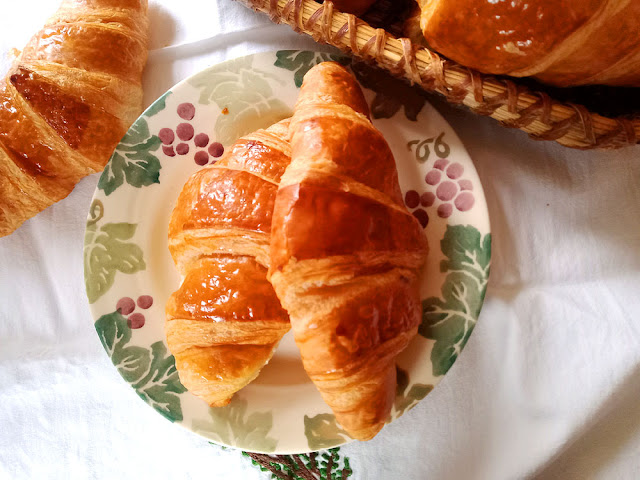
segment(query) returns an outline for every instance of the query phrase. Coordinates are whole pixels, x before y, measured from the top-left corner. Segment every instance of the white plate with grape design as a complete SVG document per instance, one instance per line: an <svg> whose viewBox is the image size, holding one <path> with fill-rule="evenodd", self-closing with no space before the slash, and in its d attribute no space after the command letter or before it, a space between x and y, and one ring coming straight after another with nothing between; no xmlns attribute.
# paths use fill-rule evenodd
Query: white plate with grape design
<svg viewBox="0 0 640 480"><path fill-rule="evenodd" d="M394 152L406 205L424 227L431 248L421 290L423 301L423 320L419 333L397 360L398 385L390 422L408 411L428 394L456 360L475 326L483 301L490 268L491 238L486 204L477 173L457 135L420 92L362 64L354 64L346 57L306 51L277 51L248 56L218 64L179 83L148 108L120 142L99 181L88 216L84 249L84 265L86 289L99 338L120 374L144 400L166 418L220 444L263 453L301 453L337 446L350 441L305 373L290 332L283 340L273 358L255 381L238 393L226 408L210 408L181 385L164 337L164 306L171 293L179 287L179 278L167 248L167 227L174 203L186 179L200 168L215 161L239 136L290 116L304 72L320 61L335 60L348 65L361 83L371 107L374 126L381 130Z"/></svg>

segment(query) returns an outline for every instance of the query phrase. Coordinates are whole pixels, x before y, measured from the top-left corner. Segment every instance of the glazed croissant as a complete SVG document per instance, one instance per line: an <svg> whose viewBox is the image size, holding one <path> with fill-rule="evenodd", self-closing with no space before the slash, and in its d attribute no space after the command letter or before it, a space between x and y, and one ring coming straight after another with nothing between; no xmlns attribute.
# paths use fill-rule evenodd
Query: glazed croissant
<svg viewBox="0 0 640 480"><path fill-rule="evenodd" d="M9 235L27 219L68 195L82 177L102 170L113 150L130 125L142 111L141 75L147 56L147 0L64 0L58 11L30 41L16 60L0 86L0 236Z"/></svg>
<svg viewBox="0 0 640 480"><path fill-rule="evenodd" d="M181 381L187 389L214 407L228 404L233 394L251 382L270 358L283 335L290 329L289 320L266 277L269 263L269 247L272 212L279 180L290 161L290 146L285 140L289 121L285 120L265 130L260 130L241 139L217 163L194 174L185 185L177 201L169 226L169 249L183 280L181 286L170 298L166 307L166 335L169 348L173 354Z"/></svg>
<svg viewBox="0 0 640 480"><path fill-rule="evenodd" d="M427 254L426 238L418 222L404 207L393 156L383 136L370 122L367 104L356 80L338 63L328 62L317 65L306 74L290 125L292 161L282 178L276 198L272 224L270 280L289 315L296 342L300 350L305 369L340 423L353 438L364 440L371 438L380 430L388 418L396 388L395 359L416 333L420 321L419 272Z"/></svg>
<svg viewBox="0 0 640 480"><path fill-rule="evenodd" d="M421 28L428 43L433 49L463 65L488 73L518 76L534 76L544 82L560 86L599 84L640 87L640 2L636 0L567 0L560 2L555 0L521 1L455 0L418 0L421 10Z"/></svg>

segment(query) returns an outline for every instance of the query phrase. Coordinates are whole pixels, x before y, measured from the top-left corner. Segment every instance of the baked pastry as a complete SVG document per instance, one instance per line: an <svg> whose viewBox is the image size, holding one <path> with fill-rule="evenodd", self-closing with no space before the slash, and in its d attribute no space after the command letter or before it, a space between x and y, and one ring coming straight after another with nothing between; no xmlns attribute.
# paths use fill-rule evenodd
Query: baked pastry
<svg viewBox="0 0 640 480"><path fill-rule="evenodd" d="M333 0L333 3L336 8L342 12L347 13L351 13L356 15L360 15L367 11L376 0Z"/></svg>
<svg viewBox="0 0 640 480"><path fill-rule="evenodd" d="M102 170L115 147L142 109L141 73L146 62L148 33L147 0L64 0L58 11L47 22L41 31L34 35L14 63L0 85L0 236L9 235L27 219L68 195L82 177Z"/></svg>
<svg viewBox="0 0 640 480"><path fill-rule="evenodd" d="M354 78L338 63L326 62L314 67L305 75L290 127L292 161L282 178L276 198L272 224L270 280L289 316L305 370L335 414L338 421L353 438L364 440L372 438L388 419L396 388L395 359L416 333L422 312L419 294L419 274L427 253L426 238L420 225L404 206L393 155L382 134L373 127L363 93Z"/></svg>
<svg viewBox="0 0 640 480"><path fill-rule="evenodd" d="M266 277L269 263L269 246L272 212L279 180L290 160L290 145L285 141L289 120L285 120L265 130L260 130L241 139L214 165L201 169L187 181L177 201L169 226L169 248L178 270L183 278L181 286L170 298L166 307L166 334L168 346L174 356L181 382L187 389L214 407L228 404L233 394L251 382L270 358L283 335L290 329L289 320Z"/></svg>
<svg viewBox="0 0 640 480"><path fill-rule="evenodd" d="M486 73L516 76L534 76L543 82L560 86L596 84L640 87L640 2L633 0L539 0L535 2L514 1L458 0L418 0L421 10L421 28L430 47L461 64Z"/></svg>

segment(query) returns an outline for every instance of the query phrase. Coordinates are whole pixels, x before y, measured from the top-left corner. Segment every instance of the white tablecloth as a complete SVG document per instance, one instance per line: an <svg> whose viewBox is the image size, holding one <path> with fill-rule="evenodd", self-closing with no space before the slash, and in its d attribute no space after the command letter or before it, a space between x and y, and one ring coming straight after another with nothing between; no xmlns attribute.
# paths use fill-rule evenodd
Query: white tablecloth
<svg viewBox="0 0 640 480"><path fill-rule="evenodd" d="M493 265L485 306L473 335L460 358L432 394L370 442L346 445L340 452L350 458L354 479L450 479L582 478L640 479L640 147L610 152L583 152L530 140L525 134L500 127L495 121L452 108L434 98L435 105L458 132L474 160L485 189L493 231ZM121 379L97 340L84 292L81 255L85 217L98 176L84 179L69 197L31 220L11 236L0 239L0 479L138 478L249 479L268 478L236 450L224 450L165 420L137 398L133 390ZM144 78L145 106L179 80L219 61L253 52L289 48L313 48L314 43L230 1L151 0L152 49ZM22 45L56 7L55 2L40 0L4 1L0 21L0 55Z"/></svg>

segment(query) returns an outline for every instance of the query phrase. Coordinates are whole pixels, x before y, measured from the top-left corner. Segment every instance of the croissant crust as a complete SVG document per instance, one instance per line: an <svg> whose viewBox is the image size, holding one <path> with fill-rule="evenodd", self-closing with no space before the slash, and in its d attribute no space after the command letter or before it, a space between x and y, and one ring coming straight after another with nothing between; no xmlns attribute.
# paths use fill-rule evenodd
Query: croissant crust
<svg viewBox="0 0 640 480"><path fill-rule="evenodd" d="M67 196L82 177L102 170L115 147L142 109L141 75L147 56L147 0L65 0L56 13L46 23L42 30L32 37L0 84L0 236L9 235L26 220L45 208Z"/></svg>
<svg viewBox="0 0 640 480"><path fill-rule="evenodd" d="M238 140L218 162L195 173L185 185L177 201L169 226L169 249L183 279L179 289L170 297L166 307L167 320L165 326L168 345L175 358L177 370L184 386L212 406L225 406L234 394L253 380L272 355L277 344L290 327L289 320L266 276L269 263L268 253L273 207L279 181L290 160L290 147L286 139L288 119L265 130L261 130Z"/></svg>
<svg viewBox="0 0 640 480"><path fill-rule="evenodd" d="M396 380L395 359L416 333L420 321L419 274L427 252L426 239L418 222L404 207L393 156L385 140L370 122L367 104L355 79L339 64L326 62L314 67L306 74L290 125L292 160L283 176L276 196L272 224L270 280L288 314L305 369L340 423L352 437L363 440L373 437L387 421L395 394Z"/></svg>

